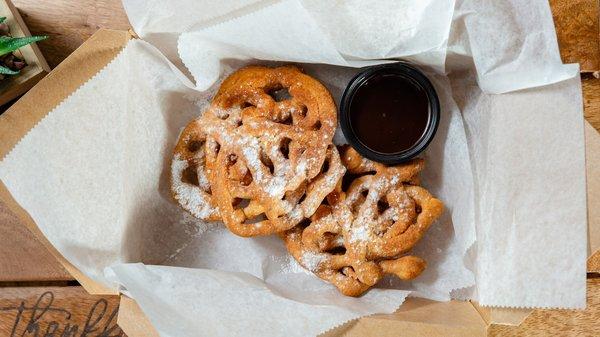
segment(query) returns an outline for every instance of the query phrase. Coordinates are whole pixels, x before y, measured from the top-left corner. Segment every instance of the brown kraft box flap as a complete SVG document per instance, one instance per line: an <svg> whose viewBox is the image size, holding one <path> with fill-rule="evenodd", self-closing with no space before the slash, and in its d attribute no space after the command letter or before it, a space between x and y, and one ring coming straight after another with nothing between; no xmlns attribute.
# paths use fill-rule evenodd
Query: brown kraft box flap
<svg viewBox="0 0 600 337"><path fill-rule="evenodd" d="M0 145L0 159L4 158L8 153L29 130L73 92L109 63L125 45L132 35L125 31L101 30L95 34L48 75L4 113L0 117L0 134L2 138ZM114 294L114 291L94 282L81 273L67 261L61 255L45 238L27 212L16 203L2 182L0 180L0 197L6 204L49 250L80 283L92 294Z"/></svg>

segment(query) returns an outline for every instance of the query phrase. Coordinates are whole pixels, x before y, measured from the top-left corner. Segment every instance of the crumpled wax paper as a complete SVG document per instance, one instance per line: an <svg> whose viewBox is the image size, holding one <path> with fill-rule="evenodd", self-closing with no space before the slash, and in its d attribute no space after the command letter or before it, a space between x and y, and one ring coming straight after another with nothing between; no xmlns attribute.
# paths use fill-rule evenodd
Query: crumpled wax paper
<svg viewBox="0 0 600 337"><path fill-rule="evenodd" d="M154 1L126 0L124 6L141 41L132 41L114 61L45 117L0 164L0 178L53 244L70 262L98 282L121 287L136 299L155 326L164 336L194 336L197 323L218 335L277 335L279 330L265 328L285 323L286 331L300 336L325 331L350 319L377 312L392 313L408 294L441 300L454 296L478 299L485 305L557 307L582 307L585 303L585 193L581 91L574 67L560 64L547 3L532 0L531 7L469 1L384 1L370 2L266 1ZM399 57L417 63L433 81L442 102L442 120L435 140L426 151L427 166L422 183L446 204L448 210L413 250L429 262L428 270L412 283L387 280L361 298L347 298L297 265L275 237L244 239L231 234L220 224L197 221L172 202L168 180L171 152L181 129L202 111L223 77L245 64L278 64L271 61L302 62L304 70L324 83L338 102L347 81L364 65L386 62ZM509 44L498 37L509 32L522 36ZM481 22L496 26L495 32ZM498 47L501 53L485 52ZM338 132L336 142L345 141ZM174 322L186 322L177 328Z"/></svg>

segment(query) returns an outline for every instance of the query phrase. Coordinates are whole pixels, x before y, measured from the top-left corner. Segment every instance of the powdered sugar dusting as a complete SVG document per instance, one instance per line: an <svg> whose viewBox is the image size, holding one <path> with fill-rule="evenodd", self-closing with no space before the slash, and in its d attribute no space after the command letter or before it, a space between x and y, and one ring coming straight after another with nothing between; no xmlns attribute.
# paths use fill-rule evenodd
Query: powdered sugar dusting
<svg viewBox="0 0 600 337"><path fill-rule="evenodd" d="M301 175L305 175L307 171L307 162L304 160L298 163L295 170L296 174Z"/></svg>
<svg viewBox="0 0 600 337"><path fill-rule="evenodd" d="M288 213L288 219L291 221L299 221L301 220L303 216L303 212L301 207L300 206L296 206L292 211Z"/></svg>
<svg viewBox="0 0 600 337"><path fill-rule="evenodd" d="M242 137L236 142L241 146L243 155L245 159L248 166L255 172L253 177L257 183L261 184L264 178L261 166L261 163L259 155L259 144L258 140L252 137Z"/></svg>
<svg viewBox="0 0 600 337"><path fill-rule="evenodd" d="M165 262L172 261L193 242L195 238L201 237L204 233L208 231L210 225L214 225L217 223L209 223L198 219L194 217L187 213L182 213L182 218L178 222L180 227L183 227L185 233L188 237L188 241L181 245L170 254L165 260Z"/></svg>
<svg viewBox="0 0 600 337"><path fill-rule="evenodd" d="M200 188L205 191L209 190L211 186L207 176L204 163L198 165L197 172L198 183ZM200 148L195 155L201 158L205 158L205 150L204 148Z"/></svg>
<svg viewBox="0 0 600 337"><path fill-rule="evenodd" d="M271 145L264 152L257 136L246 134L243 129L237 128L230 130L220 123L206 126L206 133L216 136L225 148L239 148L246 164L252 173L254 183L261 187L264 192L271 197L276 198L281 198L286 192L292 171L288 160L283 160L283 156L279 152L275 136L270 134L260 135L267 138L266 143ZM261 154L268 153L275 167L275 175L271 176L261 160ZM296 174L305 174L306 168L306 163L301 163L296 169ZM229 111L219 111L220 114L233 116L237 113Z"/></svg>
<svg viewBox="0 0 600 337"><path fill-rule="evenodd" d="M337 170L328 172L325 183L327 188L329 189L333 188L333 187L345 173L346 172L346 168L342 166L340 166Z"/></svg>
<svg viewBox="0 0 600 337"><path fill-rule="evenodd" d="M180 155L175 155L171 165L171 175L172 188L175 197L182 206L182 207L190 212L196 217L201 219L205 219L217 213L216 209L211 207L206 194L198 187L188 183L183 182L182 178L184 170L188 167L188 162L181 159Z"/></svg>
<svg viewBox="0 0 600 337"><path fill-rule="evenodd" d="M304 251L300 259L303 266L307 269L313 272L317 270L320 264L327 258L325 254L317 253L309 251Z"/></svg>
<svg viewBox="0 0 600 337"><path fill-rule="evenodd" d="M353 243L358 242L364 242L368 240L369 240L369 231L364 222L361 226L353 228L350 234L349 241Z"/></svg>
<svg viewBox="0 0 600 337"><path fill-rule="evenodd" d="M280 176L276 176L269 180L270 181L266 184L265 189L265 190L269 195L273 197L277 197L283 195L285 191L286 184L286 180L284 177Z"/></svg>
<svg viewBox="0 0 600 337"><path fill-rule="evenodd" d="M281 272L286 274L290 273L294 273L313 274L310 272L299 264L293 257L289 256L287 256L287 260L283 263Z"/></svg>

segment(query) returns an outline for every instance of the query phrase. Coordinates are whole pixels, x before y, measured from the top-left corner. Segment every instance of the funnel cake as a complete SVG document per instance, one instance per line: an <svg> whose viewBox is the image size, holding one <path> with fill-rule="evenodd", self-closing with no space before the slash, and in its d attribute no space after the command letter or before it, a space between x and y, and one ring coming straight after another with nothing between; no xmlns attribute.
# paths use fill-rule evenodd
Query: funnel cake
<svg viewBox="0 0 600 337"><path fill-rule="evenodd" d="M416 278L425 268L427 263L418 257L405 254L418 242L429 227L442 214L443 204L422 187L417 186L418 180L417 175L423 169L424 163L422 159L416 159L400 165L390 167L364 159L353 148L346 148L342 153L343 162L348 171L343 183L339 181L334 190L311 218L304 221L297 226L281 235L288 250L300 264L321 278L335 285L344 295L359 296L375 284L386 274L393 274L404 280Z"/></svg>
<svg viewBox="0 0 600 337"><path fill-rule="evenodd" d="M314 213L324 199L333 189L345 170L341 163L337 150L331 142L336 126L336 107L327 89L319 82L292 66L272 68L254 66L240 69L225 79L207 111L184 130L176 147L172 168L173 190L175 197L183 207L198 217L211 220L220 216L228 228L234 233L241 236L267 235L289 229ZM195 198L190 202L185 193L177 193L193 186ZM184 172L196 173L197 177L188 179Z"/></svg>
<svg viewBox="0 0 600 337"><path fill-rule="evenodd" d="M174 156L171 165L171 190L176 201L187 211L199 219L211 221L217 221L221 219L220 215L212 197L211 190L211 186L207 176L205 149L206 135L196 121L192 121L183 131L174 150Z"/></svg>

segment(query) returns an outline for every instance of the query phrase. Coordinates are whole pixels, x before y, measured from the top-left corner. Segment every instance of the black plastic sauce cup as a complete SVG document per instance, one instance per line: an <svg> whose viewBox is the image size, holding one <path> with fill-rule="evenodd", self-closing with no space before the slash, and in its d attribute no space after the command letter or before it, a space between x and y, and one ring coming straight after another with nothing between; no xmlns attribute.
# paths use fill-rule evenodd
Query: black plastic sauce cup
<svg viewBox="0 0 600 337"><path fill-rule="evenodd" d="M424 74L414 66L404 62L380 65L366 68L352 79L343 94L340 106L340 124L343 132L350 145L366 158L389 165L397 164L409 160L422 152L429 145L435 134L440 120L440 106L437 94L432 84Z"/></svg>

